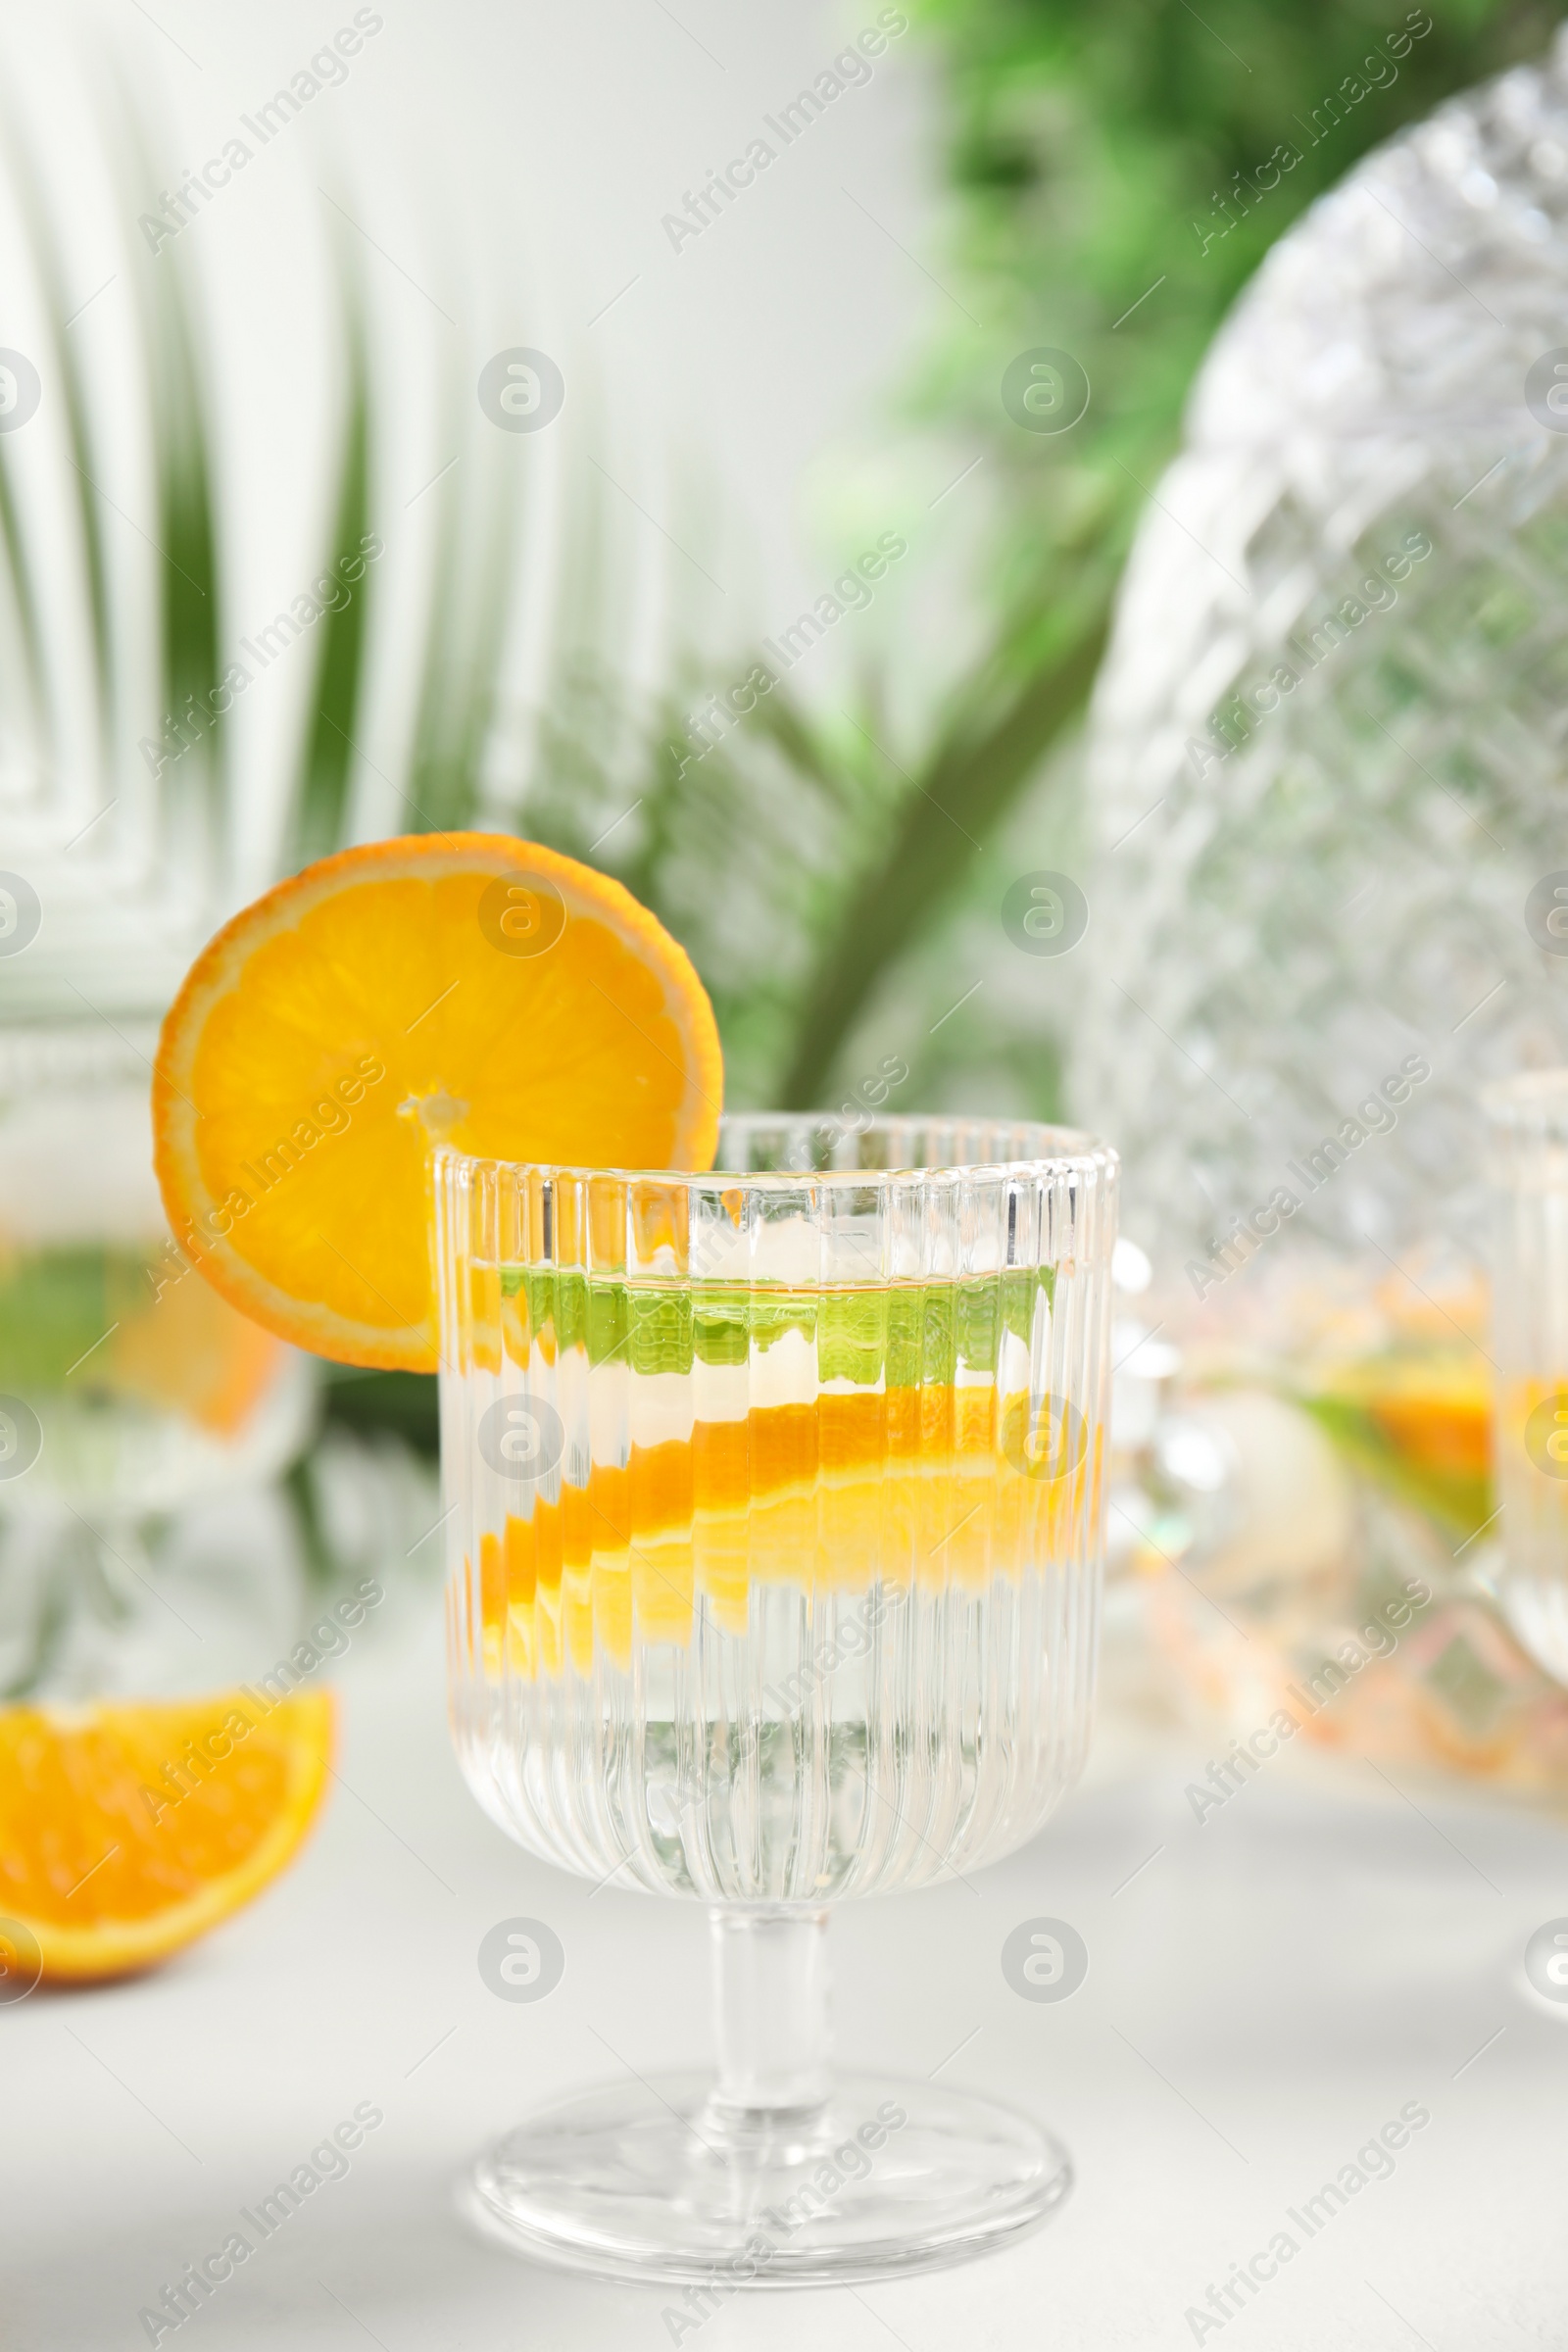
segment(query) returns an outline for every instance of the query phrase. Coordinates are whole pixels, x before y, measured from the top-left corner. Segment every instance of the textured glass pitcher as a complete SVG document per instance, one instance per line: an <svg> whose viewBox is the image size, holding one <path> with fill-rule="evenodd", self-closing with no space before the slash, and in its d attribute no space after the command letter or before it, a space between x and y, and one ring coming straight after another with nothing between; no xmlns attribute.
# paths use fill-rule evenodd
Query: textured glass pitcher
<svg viewBox="0 0 1568 2352"><path fill-rule="evenodd" d="M1568 1056L1568 940L1561 927L1564 693L1562 617L1568 587L1568 35L1559 32L1549 58L1455 98L1368 156L1275 245L1213 344L1190 401L1184 443L1140 526L1096 699L1089 766L1096 858L1082 878L1092 911L1072 1030L1072 1102L1122 1149L1130 1212L1184 1294L1219 1280L1239 1230L1279 1230L1271 1260L1307 1238L1383 1276L1382 1256L1439 1239L1470 1263L1487 1214L1477 1094L1484 1083Z"/></svg>

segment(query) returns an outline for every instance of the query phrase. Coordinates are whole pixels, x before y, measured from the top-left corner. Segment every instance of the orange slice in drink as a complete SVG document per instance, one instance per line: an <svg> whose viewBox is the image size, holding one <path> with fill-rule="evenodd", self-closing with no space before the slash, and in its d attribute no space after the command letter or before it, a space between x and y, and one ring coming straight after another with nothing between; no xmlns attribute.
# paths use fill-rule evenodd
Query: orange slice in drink
<svg viewBox="0 0 1568 2352"><path fill-rule="evenodd" d="M253 1320L300 1346L349 1363L431 1372L437 1362L426 1163L435 1138L483 1156L595 1166L707 1168L715 1149L723 1072L712 1007L684 951L619 883L554 852L505 836L436 833L365 845L321 861L265 895L221 930L195 963L163 1028L153 1092L157 1169L172 1230L212 1283Z"/></svg>
<svg viewBox="0 0 1568 2352"><path fill-rule="evenodd" d="M37 1981L91 1981L138 1970L172 1954L252 1899L291 1859L312 1823L324 1788L332 1744L333 1704L325 1692L296 1692L274 1702L243 1690L182 1702L103 1704L85 1710L17 1706L0 1710L0 2000L21 1997Z"/></svg>

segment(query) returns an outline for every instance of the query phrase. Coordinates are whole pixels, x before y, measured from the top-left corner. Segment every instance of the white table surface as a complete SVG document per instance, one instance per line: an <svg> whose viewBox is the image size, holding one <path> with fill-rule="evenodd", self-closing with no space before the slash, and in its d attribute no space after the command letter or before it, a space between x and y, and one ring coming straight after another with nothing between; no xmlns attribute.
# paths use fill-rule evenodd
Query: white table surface
<svg viewBox="0 0 1568 2352"><path fill-rule="evenodd" d="M1568 1909L1568 1825L1411 1787L1421 1810L1376 1782L1261 1779L1199 1827L1181 1792L1199 1759L1174 1759L1133 1781L1082 1789L1032 1846L966 1885L842 1908L834 1927L840 2052L913 2074L942 2078L1002 2095L1049 2120L1077 2161L1074 2194L1045 2231L985 2263L865 2290L742 2296L707 2320L702 2352L811 2342L814 2352L1022 2346L1092 2352L1198 2341L1185 2315L1410 2100L1432 2121L1247 2307L1200 2340L1233 2351L1490 2352L1568 2343L1568 2022L1528 1993L1519 1959L1529 1932ZM469 2238L451 2209L453 2176L477 2147L535 2104L628 2065L643 2073L707 2054L707 1927L697 1907L589 1888L512 1848L467 1796L446 1741L437 1627L426 1617L347 1666L340 1784L297 1867L252 1908L162 1973L107 1989L32 1997L0 2013L0 2341L23 2352L112 2352L149 2340L137 2315L364 2100L385 2111L341 2180L326 2182L178 2332L180 2343L313 2352L584 2352L667 2345L673 2291L601 2284L521 2264ZM497 2000L477 1975L476 1946L495 1921L521 1913L553 1923L567 1953L564 1981L537 2005ZM1002 1978L999 1949L1014 1924L1040 1914L1072 1921L1092 1954L1088 1982L1061 2004L1025 2003Z"/></svg>

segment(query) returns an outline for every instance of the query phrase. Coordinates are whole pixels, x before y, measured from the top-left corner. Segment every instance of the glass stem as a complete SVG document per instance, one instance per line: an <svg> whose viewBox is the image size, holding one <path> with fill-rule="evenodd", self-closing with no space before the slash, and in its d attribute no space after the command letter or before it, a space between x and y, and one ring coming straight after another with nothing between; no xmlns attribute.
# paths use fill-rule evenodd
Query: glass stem
<svg viewBox="0 0 1568 2352"><path fill-rule="evenodd" d="M826 1942L827 1909L808 1912L715 1908L710 1913L714 1957L717 2078L712 2095L715 2106L737 2112L796 2110L820 2106L830 2089L829 1966Z"/></svg>

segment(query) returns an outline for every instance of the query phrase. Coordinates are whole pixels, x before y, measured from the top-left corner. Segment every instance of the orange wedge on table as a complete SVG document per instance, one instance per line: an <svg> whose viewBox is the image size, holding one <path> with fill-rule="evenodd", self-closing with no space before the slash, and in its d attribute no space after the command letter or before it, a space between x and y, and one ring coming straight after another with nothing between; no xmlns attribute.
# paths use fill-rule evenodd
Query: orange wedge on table
<svg viewBox="0 0 1568 2352"><path fill-rule="evenodd" d="M277 886L224 926L196 962L165 1023L154 1081L155 1158L173 1233L216 1287L255 1321L307 1348L356 1364L434 1371L437 1355L425 1162L437 1138L482 1156L612 1167L708 1167L715 1147L723 1070L712 1009L684 951L619 883L556 853L510 837L459 833L407 837L349 850Z"/></svg>
<svg viewBox="0 0 1568 2352"><path fill-rule="evenodd" d="M325 1692L295 1692L275 1702L244 1690L184 1702L105 1703L88 1709L18 1706L0 1710L0 2000L20 1998L37 1981L93 1981L144 1968L187 1944L254 1897L291 1859L312 1823L324 1788L332 1744L333 1703Z"/></svg>

